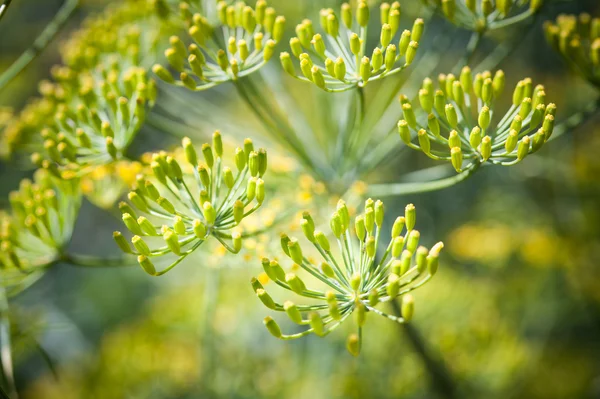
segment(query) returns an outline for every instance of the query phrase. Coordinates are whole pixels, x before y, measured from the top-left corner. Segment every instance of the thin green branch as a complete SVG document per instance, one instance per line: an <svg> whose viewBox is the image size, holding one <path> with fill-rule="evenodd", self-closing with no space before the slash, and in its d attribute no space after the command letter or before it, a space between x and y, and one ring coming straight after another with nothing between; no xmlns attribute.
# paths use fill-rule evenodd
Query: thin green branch
<svg viewBox="0 0 600 399"><path fill-rule="evenodd" d="M468 166L460 173L450 177L432 181L424 182L407 183L385 184L378 184L369 186L368 190L370 195L374 197L380 197L402 195L421 193L439 190L450 187L468 178L476 172L481 165L480 161L476 160Z"/></svg>
<svg viewBox="0 0 600 399"><path fill-rule="evenodd" d="M22 71L38 54L42 52L62 27L63 27L79 4L79 0L67 0L51 21L28 49L6 70L0 76L0 90Z"/></svg>
<svg viewBox="0 0 600 399"><path fill-rule="evenodd" d="M447 367L442 359L434 355L419 332L413 324L409 323L397 324L401 328L408 340L410 344L422 361L430 377L432 387L441 397L449 399L454 399L458 397L457 392L456 385ZM397 317L401 317L401 308L396 299L390 302L394 312Z"/></svg>

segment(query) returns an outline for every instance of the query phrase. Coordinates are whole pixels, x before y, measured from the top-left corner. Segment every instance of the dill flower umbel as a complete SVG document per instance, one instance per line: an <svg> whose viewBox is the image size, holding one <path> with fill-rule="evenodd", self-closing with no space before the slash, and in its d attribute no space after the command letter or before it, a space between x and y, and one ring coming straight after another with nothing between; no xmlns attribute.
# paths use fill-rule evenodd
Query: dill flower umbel
<svg viewBox="0 0 600 399"><path fill-rule="evenodd" d="M195 149L188 138L183 139L182 145L186 160L182 168L177 160L163 152L153 154L151 163L152 175L142 174L138 176L136 186L129 194L128 198L133 207L124 202L120 206L123 223L134 235L131 241L133 249L120 232L114 232L114 239L124 252L137 254L139 263L148 274L155 276L161 275L172 269L211 237L232 253L241 251L244 234L235 229L243 220L261 207L265 197L264 176L267 166L267 153L263 148L255 152L252 140L246 139L243 146L236 149L233 168L224 165L222 140L219 132L214 133L212 146L206 143L202 147L204 162L200 163ZM157 271L150 258L160 258L173 254L177 258L161 271ZM160 246L154 248L151 241L158 242ZM138 211L145 215L137 217Z"/></svg>
<svg viewBox="0 0 600 399"><path fill-rule="evenodd" d="M81 202L81 196L77 179L71 179L65 180L56 178L44 169L40 169L35 173L33 181L26 179L22 180L18 191L11 192L9 196L10 209L8 213L0 215L0 265L4 282L11 286L20 282L26 276L42 269L60 259L71 238Z"/></svg>
<svg viewBox="0 0 600 399"><path fill-rule="evenodd" d="M504 90L505 82L504 73L500 70L493 74L488 71L476 74L473 78L469 68L465 67L458 78L451 74L439 76L437 90L431 79L426 78L418 95L420 108L418 112L406 96L401 96L400 100L404 118L398 122L398 131L401 139L409 147L421 151L434 160L450 161L457 172L470 171L484 162L500 165L513 165L524 159L528 154L538 151L551 136L554 128L555 103L546 103L546 92L542 85L533 86L532 80L528 78L519 81L513 92L512 104L508 110L501 112L495 103Z"/></svg>
<svg viewBox="0 0 600 399"><path fill-rule="evenodd" d="M263 0L259 0L254 9L241 1L229 6L225 1L220 1L217 5L219 24L215 26L200 12L193 13L194 8L187 3L181 3L180 14L188 33L189 39L182 39L177 36L170 36L170 46L164 54L170 67L178 73L177 80L168 69L159 64L154 65L153 71L163 81L197 91L205 90L220 84L252 74L266 64L273 55L275 44L283 37L285 17L277 16L275 10Z"/></svg>
<svg viewBox="0 0 600 399"><path fill-rule="evenodd" d="M432 8L441 10L441 13L452 23L462 28L478 32L506 27L522 21L532 16L539 10L542 5L544 0L527 0L521 1L505 0L422 0L422 2Z"/></svg>
<svg viewBox="0 0 600 399"><path fill-rule="evenodd" d="M600 87L600 18L592 18L589 14L583 13L578 16L574 15L561 15L556 19L555 24L549 21L545 23L544 27L547 39L550 44L563 58L568 63L569 67L586 79L596 87Z"/></svg>
<svg viewBox="0 0 600 399"><path fill-rule="evenodd" d="M406 207L405 215L396 219L391 230L389 245L378 255L384 216L384 204L370 199L365 202L364 214L357 216L352 227L348 209L344 201L340 200L330 220L331 231L335 237L333 245L324 232L315 229L315 223L309 213L305 213L300 224L305 237L321 256L318 261L310 259L303 250L298 240L282 234L281 245L284 252L294 263L294 267L287 273L277 260L263 259L262 265L270 280L279 286L301 297L308 298L313 304L300 305L290 301L279 304L269 295L257 278L252 280L253 289L260 300L267 308L284 313L295 323L305 327L301 332L284 335L275 320L269 316L264 319L265 326L275 337L286 340L299 338L313 333L319 336L326 336L340 326L350 315L354 314L358 332L349 336L347 343L348 350L355 356L360 352L362 329L368 313L377 314L399 323L405 323L413 317L414 301L409 293L429 281L437 271L439 253L444 246L440 241L429 250L423 246L419 246L420 233L414 229L416 218L416 208L411 204ZM391 301L398 297L402 297L402 316L396 316L385 313L377 308L379 304ZM308 286L296 271L301 269L312 277L324 290Z"/></svg>
<svg viewBox="0 0 600 399"><path fill-rule="evenodd" d="M407 30L400 31L401 6L399 2L381 4L380 13L381 27L379 45L372 50L367 50L367 36L370 17L369 7L365 1L359 1L355 10L347 3L343 3L339 15L332 9L322 9L320 13L320 25L325 34L315 33L312 21L306 19L296 26L296 36L290 40L290 50L293 56L298 59L302 75L297 75L289 52L281 53L280 60L285 71L297 79L313 83L323 90L330 92L337 92L365 86L369 81L374 81L400 72L410 65L415 57L424 27L422 18L415 20L411 31Z"/></svg>

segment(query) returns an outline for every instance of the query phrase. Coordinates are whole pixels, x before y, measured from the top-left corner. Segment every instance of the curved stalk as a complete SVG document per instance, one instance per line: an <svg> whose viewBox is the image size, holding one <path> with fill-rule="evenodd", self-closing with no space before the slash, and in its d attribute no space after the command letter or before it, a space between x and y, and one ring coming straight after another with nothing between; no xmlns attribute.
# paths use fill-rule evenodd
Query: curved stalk
<svg viewBox="0 0 600 399"><path fill-rule="evenodd" d="M401 195L414 194L435 191L450 187L468 178L476 172L481 165L480 161L476 160L468 166L460 173L453 176L437 180L425 182L386 184L378 184L369 186L368 190L369 194L375 197L380 197Z"/></svg>

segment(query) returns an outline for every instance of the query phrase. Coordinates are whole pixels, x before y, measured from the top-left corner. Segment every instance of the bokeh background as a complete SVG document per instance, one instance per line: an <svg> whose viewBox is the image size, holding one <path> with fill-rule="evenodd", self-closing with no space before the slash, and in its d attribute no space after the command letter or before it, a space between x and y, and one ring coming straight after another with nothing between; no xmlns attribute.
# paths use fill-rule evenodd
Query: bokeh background
<svg viewBox="0 0 600 399"><path fill-rule="evenodd" d="M59 264L28 290L11 301L17 385L23 398L435 398L504 398L559 399L600 398L600 113L545 147L513 168L485 168L463 183L442 191L387 199L387 215L401 214L406 203L413 202L418 208L418 225L427 244L441 238L447 245L437 277L415 294L417 308L413 325L408 329L374 317L367 322L363 352L359 358L351 358L344 346L347 331L339 331L324 339L312 337L293 342L273 340L261 323L266 313L247 281L262 270L256 254L275 247L262 239L250 244L258 248L240 257L226 256L211 247L193 256L163 278L148 277L137 266L86 270ZM530 29L521 31L520 45L499 66L507 72L507 88L526 75L545 85L548 97L559 105L559 120L595 101L600 94L568 71L559 56L545 43L541 23L563 12L587 12L600 17L600 5L594 0L562 1L546 9ZM0 25L0 71L5 68L26 48L60 7L60 0L23 0L14 2ZM37 91L37 82L49 76L49 68L59 61L58 47L88 14L101 11L109 0L83 0L78 11L53 43L0 94L0 105L20 109ZM71 246L77 253L118 254L110 234L121 227L117 216L85 201ZM281 150L274 146L268 150L279 155L291 171L278 189L299 207L327 203L320 185L297 169ZM246 135L260 139L261 129L254 129L251 115L236 103L235 89L224 86L198 97L199 104L214 102L248 125ZM271 4L287 17L289 30L306 15L335 2L271 0ZM2 205L8 194L30 170L7 160L0 167ZM169 147L179 139L148 128L140 134L139 151ZM422 153L400 159L372 178L392 182L405 163L421 162ZM448 58L459 57L469 33L454 28L452 45L443 50ZM500 34L485 41L480 59L504 39ZM199 137L208 137L215 123L207 122L195 128ZM433 17L428 33L448 26L444 19ZM418 16L419 7L404 0L409 19Z"/></svg>

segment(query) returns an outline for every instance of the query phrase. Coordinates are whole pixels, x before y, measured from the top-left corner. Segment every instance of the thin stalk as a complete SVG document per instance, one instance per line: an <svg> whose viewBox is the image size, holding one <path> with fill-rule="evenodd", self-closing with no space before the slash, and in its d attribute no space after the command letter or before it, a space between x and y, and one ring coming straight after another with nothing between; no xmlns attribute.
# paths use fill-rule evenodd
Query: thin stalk
<svg viewBox="0 0 600 399"><path fill-rule="evenodd" d="M399 324L399 328L404 332L404 335L416 353L421 359L428 373L433 390L437 392L442 398L453 399L458 398L456 386L452 376L442 359L434 355L417 328L411 323ZM401 309L397 300L392 300L391 305L396 316L401 318Z"/></svg>
<svg viewBox="0 0 600 399"><path fill-rule="evenodd" d="M36 56L42 52L65 24L79 4L79 0L67 0L59 10L51 21L28 49L6 70L0 76L0 90L22 71ZM8 5L5 1L4 5ZM0 10L3 14L2 9Z"/></svg>
<svg viewBox="0 0 600 399"><path fill-rule="evenodd" d="M378 184L369 186L368 190L370 195L374 197L380 197L402 195L421 193L439 190L450 187L468 178L476 172L481 165L481 162L477 161L470 164L460 173L450 177L427 182L404 183L388 184Z"/></svg>
<svg viewBox="0 0 600 399"><path fill-rule="evenodd" d="M12 0L4 0L0 6L0 20L4 15Z"/></svg>
<svg viewBox="0 0 600 399"><path fill-rule="evenodd" d="M8 390L8 394L11 399L18 399L18 395L15 382L12 355L10 331L9 305L4 286L0 286L0 360L4 377L5 378Z"/></svg>

